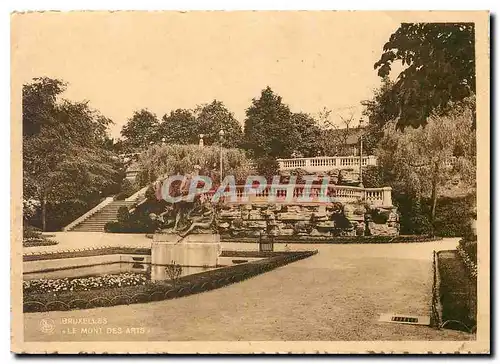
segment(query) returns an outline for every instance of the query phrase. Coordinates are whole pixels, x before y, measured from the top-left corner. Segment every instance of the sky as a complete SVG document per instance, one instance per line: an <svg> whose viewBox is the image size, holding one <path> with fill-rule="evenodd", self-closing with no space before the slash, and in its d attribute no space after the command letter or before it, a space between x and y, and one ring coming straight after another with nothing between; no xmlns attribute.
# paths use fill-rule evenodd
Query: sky
<svg viewBox="0 0 500 364"><path fill-rule="evenodd" d="M114 121L109 133L117 138L121 128L136 109L148 108L160 118L176 108L191 108L216 99L222 101L240 122L244 123L245 111L266 86L270 86L294 112L306 112L315 115L325 107L333 111L334 119L353 115L357 121L361 115L361 101L370 98L381 81L372 65L379 59L384 44L401 23L388 13L348 12L303 12L114 12L32 13L15 15L12 20L12 70L17 73L18 82L27 83L34 77L44 76L62 79L70 84L63 97L77 101L88 100L91 106Z"/></svg>

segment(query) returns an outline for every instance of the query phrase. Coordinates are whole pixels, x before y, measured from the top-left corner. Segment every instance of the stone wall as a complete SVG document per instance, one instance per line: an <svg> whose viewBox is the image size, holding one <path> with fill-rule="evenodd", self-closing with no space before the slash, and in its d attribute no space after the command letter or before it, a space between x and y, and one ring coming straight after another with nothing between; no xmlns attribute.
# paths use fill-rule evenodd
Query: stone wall
<svg viewBox="0 0 500 364"><path fill-rule="evenodd" d="M393 236L399 234L399 219L395 208L385 208L371 209L363 204L351 203L343 205L339 203L317 205L297 204L268 204L226 205L222 207L218 214L217 229L221 234L237 237L258 237L262 234L269 236L314 236L321 237L346 236L379 235Z"/></svg>

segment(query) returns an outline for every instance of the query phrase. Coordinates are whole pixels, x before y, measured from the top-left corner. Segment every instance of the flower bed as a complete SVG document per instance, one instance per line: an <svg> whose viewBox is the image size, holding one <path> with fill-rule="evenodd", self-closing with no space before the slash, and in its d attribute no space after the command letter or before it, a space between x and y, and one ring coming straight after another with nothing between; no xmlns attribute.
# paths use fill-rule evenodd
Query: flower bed
<svg viewBox="0 0 500 364"><path fill-rule="evenodd" d="M120 274L75 278L49 279L39 279L24 281L23 284L23 294L40 293L47 293L67 291L87 291L93 289L97 289L109 287L119 287L143 285L147 284L147 278L145 274L137 273L124 273Z"/></svg>
<svg viewBox="0 0 500 364"><path fill-rule="evenodd" d="M23 312L38 312L58 310L66 310L109 306L171 299L218 288L244 280L298 260L306 258L317 253L317 251L303 251L301 252L288 252L271 256L264 259L181 277L174 283L170 281L154 282L148 282L142 285L130 286L116 286L76 291L62 290L55 292L33 292L24 294Z"/></svg>

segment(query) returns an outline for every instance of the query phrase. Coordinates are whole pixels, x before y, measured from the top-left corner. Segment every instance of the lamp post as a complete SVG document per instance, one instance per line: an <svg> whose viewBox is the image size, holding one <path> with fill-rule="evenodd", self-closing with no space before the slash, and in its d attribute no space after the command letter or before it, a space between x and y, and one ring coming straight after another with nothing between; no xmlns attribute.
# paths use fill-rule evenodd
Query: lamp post
<svg viewBox="0 0 500 364"><path fill-rule="evenodd" d="M359 127L361 131L360 138L360 144L359 163L359 186L363 188L364 187L363 184L362 167L363 155L363 131L362 129L364 125L364 120L361 118L359 121Z"/></svg>
<svg viewBox="0 0 500 364"><path fill-rule="evenodd" d="M220 129L219 133L220 147L220 183L222 186L223 176L223 140L224 134L225 134L223 129Z"/></svg>

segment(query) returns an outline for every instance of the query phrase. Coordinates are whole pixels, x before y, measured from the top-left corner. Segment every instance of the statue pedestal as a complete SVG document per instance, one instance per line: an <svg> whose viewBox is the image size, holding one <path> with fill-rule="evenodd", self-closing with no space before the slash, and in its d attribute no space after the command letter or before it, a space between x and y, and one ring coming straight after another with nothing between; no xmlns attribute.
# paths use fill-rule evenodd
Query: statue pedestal
<svg viewBox="0 0 500 364"><path fill-rule="evenodd" d="M174 234L154 234L151 252L151 263L154 265L165 265L170 264L174 261L181 266L202 267L216 267L221 250L220 237L218 234L192 234L179 241L180 237Z"/></svg>

